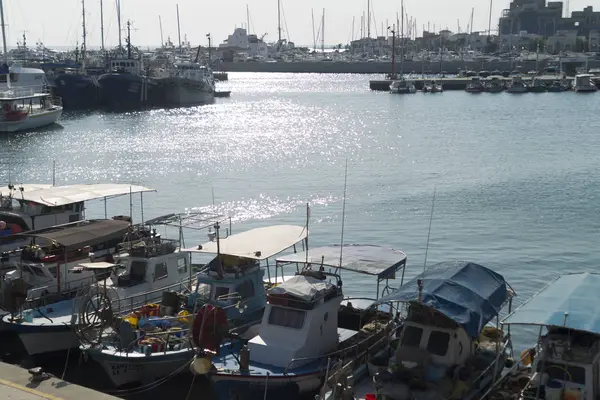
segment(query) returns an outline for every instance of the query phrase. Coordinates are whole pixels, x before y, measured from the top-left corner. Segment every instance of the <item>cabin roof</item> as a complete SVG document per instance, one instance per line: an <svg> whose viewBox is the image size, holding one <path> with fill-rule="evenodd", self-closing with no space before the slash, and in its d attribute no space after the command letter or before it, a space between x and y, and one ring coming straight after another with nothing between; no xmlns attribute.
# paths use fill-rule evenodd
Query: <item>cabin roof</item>
<svg viewBox="0 0 600 400"><path fill-rule="evenodd" d="M64 225L37 230L19 234L16 236L39 238L54 242L68 250L72 250L81 248L85 246L91 246L102 243L108 240L122 238L128 230L130 226L129 221L117 220L88 220Z"/></svg>
<svg viewBox="0 0 600 400"><path fill-rule="evenodd" d="M126 195L132 193L150 192L156 190L139 185L121 184L78 184L63 186L59 186L32 184L15 185L16 190L11 192L15 198L24 200L52 207L60 206L97 199ZM0 187L0 195L7 196L11 193L8 186ZM24 189L22 192L18 189L21 187Z"/></svg>
<svg viewBox="0 0 600 400"><path fill-rule="evenodd" d="M288 263L314 264L351 271L368 275L376 276L380 279L393 278L396 271L405 266L407 257L406 254L401 251L374 245L347 244L342 247L338 245L327 246L309 249L308 254L304 251L287 255L277 258L277 262ZM342 256L340 261L340 248Z"/></svg>
<svg viewBox="0 0 600 400"><path fill-rule="evenodd" d="M305 226L283 225L275 225L271 226L258 228L232 235L219 239L219 253L256 260L262 260L270 258L284 251L305 239L308 235L308 231ZM210 241L199 246L183 250L184 251L211 254L217 254L217 241Z"/></svg>
<svg viewBox="0 0 600 400"><path fill-rule="evenodd" d="M600 313L597 306L600 302L600 274L587 272L561 275L541 290L504 319L502 323L508 325L522 325L556 327L567 328L596 334L600 334Z"/></svg>
<svg viewBox="0 0 600 400"><path fill-rule="evenodd" d="M514 293L501 275L483 266L469 262L444 262L432 266L409 282L390 294L378 300L374 305L392 302L403 302L412 303L417 302L421 291L421 305L434 309L461 325L471 337L478 337L484 326L493 318L497 316L506 302ZM419 281L423 287L419 290Z"/></svg>
<svg viewBox="0 0 600 400"><path fill-rule="evenodd" d="M268 292L268 294L279 295L291 295L298 298L303 301L310 302L325 295L325 293L334 285L330 283L310 276L297 275L288 279L284 282L272 288Z"/></svg>

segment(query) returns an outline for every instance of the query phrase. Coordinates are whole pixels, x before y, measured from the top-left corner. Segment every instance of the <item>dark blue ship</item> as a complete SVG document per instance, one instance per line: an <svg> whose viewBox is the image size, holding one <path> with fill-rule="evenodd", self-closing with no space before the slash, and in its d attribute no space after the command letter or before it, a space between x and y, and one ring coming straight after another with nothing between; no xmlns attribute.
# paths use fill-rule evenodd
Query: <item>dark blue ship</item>
<svg viewBox="0 0 600 400"><path fill-rule="evenodd" d="M77 69L68 68L55 75L54 82L54 90L56 95L62 98L63 107L68 110L95 109L100 103L100 88L97 75L89 75Z"/></svg>

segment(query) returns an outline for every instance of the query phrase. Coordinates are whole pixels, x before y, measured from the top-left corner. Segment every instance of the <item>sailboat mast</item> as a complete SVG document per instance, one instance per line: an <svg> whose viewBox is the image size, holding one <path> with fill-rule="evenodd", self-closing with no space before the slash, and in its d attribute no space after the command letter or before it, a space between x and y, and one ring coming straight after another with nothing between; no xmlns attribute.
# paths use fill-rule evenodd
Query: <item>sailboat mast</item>
<svg viewBox="0 0 600 400"><path fill-rule="evenodd" d="M3 45L3 49L4 63L5 64L7 69L6 73L7 85L8 88L11 88L10 78L10 74L8 68L8 56L6 39L5 24L4 19L3 4L3 0L0 0L0 20L2 32Z"/></svg>
<svg viewBox="0 0 600 400"><path fill-rule="evenodd" d="M181 35L180 28L179 9L178 4L176 5L177 15L177 21L178 35L179 49L180 55L182 52Z"/></svg>
<svg viewBox="0 0 600 400"><path fill-rule="evenodd" d="M86 46L86 29L85 8L85 0L82 0L82 27L83 31L82 38L83 42L82 43L81 53L82 63L82 68L86 68L84 66L85 62Z"/></svg>
<svg viewBox="0 0 600 400"><path fill-rule="evenodd" d="M121 19L120 6L120 0L116 0L117 17L118 27L118 36L119 46L119 50L122 54L122 48L123 50L122 43Z"/></svg>
<svg viewBox="0 0 600 400"><path fill-rule="evenodd" d="M370 4L370 0L367 0L367 37L370 38Z"/></svg>
<svg viewBox="0 0 600 400"><path fill-rule="evenodd" d="M282 0L277 0L277 5L278 23L278 49L281 44L281 39L282 41L281 34L281 18L280 1Z"/></svg>
<svg viewBox="0 0 600 400"><path fill-rule="evenodd" d="M247 3L246 7L247 27L247 34L250 34L250 20L249 7Z"/></svg>
<svg viewBox="0 0 600 400"><path fill-rule="evenodd" d="M314 11L311 7L312 28L313 36L313 51L316 51L316 39L315 30L314 15Z"/></svg>
<svg viewBox="0 0 600 400"><path fill-rule="evenodd" d="M401 36L401 42L400 47L401 45L400 60L400 72L401 78L403 75L403 71L404 51L404 1L402 0L401 5L401 14L402 18L401 21L401 30L400 28Z"/></svg>
<svg viewBox="0 0 600 400"><path fill-rule="evenodd" d="M159 17L159 25L161 41L161 48L164 47L164 40L163 35L162 22L160 14Z"/></svg>
<svg viewBox="0 0 600 400"><path fill-rule="evenodd" d="M325 18L325 10L323 7L322 22L322 39L321 37L322 43L322 52L324 55L325 51L325 43L324 36Z"/></svg>
<svg viewBox="0 0 600 400"><path fill-rule="evenodd" d="M105 46L104 45L104 29L103 10L103 0L100 0L100 11L101 27L100 25L101 33L101 49L104 53Z"/></svg>

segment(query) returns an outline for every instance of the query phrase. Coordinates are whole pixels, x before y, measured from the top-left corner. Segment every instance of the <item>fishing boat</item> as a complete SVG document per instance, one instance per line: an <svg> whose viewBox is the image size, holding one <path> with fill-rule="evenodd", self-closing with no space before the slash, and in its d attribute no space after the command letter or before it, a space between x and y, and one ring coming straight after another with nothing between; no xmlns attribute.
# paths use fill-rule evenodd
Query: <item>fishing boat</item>
<svg viewBox="0 0 600 400"><path fill-rule="evenodd" d="M351 370L342 370L331 376L322 392L321 399L344 399L351 394L358 398L379 398L398 400L414 398L433 399L480 399L490 385L499 379L506 365L510 365L508 353L511 349L510 335L498 328L500 311L508 304L509 313L514 293L502 276L478 264L467 262L450 262L434 265L394 292L378 300L375 304L402 303L407 305L407 312L403 321L396 346L391 346L391 356L379 363L383 367L370 374L369 379L361 379ZM349 387L338 383L348 381L348 374L356 384ZM494 319L498 322L494 325L487 324Z"/></svg>
<svg viewBox="0 0 600 400"><path fill-rule="evenodd" d="M161 293L155 290L176 284L190 276L189 253L179 249L180 240L164 239L156 230L157 226L171 226L184 220L181 215L171 214L144 223L126 231L112 262L97 263L81 263L67 272L67 274L82 274L86 272L105 271L93 286L83 284L80 288L83 292L74 299L65 300L55 303L31 306L27 304L17 311L3 317L2 322L8 325L8 329L17 333L27 352L32 355L66 350L80 346L74 332L79 324L75 311L81 307L80 300L86 291L103 291L103 303L111 299L128 298L139 293L153 292L155 297L147 297L146 302L160 301ZM55 245L65 251L84 247L90 240L90 234L74 235L63 235L59 233L50 237L47 233L42 236L52 240ZM198 222L203 223L204 227L213 226L214 220L222 217L210 215L199 215ZM57 274L58 292L61 292L62 277ZM98 234L104 232L100 228ZM106 273L109 277L104 279Z"/></svg>
<svg viewBox="0 0 600 400"><path fill-rule="evenodd" d="M551 85L548 86L547 89L548 92L564 92L569 90L569 83L563 80L554 80Z"/></svg>
<svg viewBox="0 0 600 400"><path fill-rule="evenodd" d="M423 86L422 92L426 93L439 93L443 92L443 89L442 84L435 81L430 81L432 82L426 82Z"/></svg>
<svg viewBox="0 0 600 400"><path fill-rule="evenodd" d="M521 353L519 362L505 375L506 379L491 388L488 394L491 399L501 398L506 399L592 400L599 398L600 366L600 322L597 307L600 297L598 290L600 283L600 274L586 272L580 273L565 274L558 277L504 319L501 323L506 327L534 329L539 332L536 346L525 350Z"/></svg>
<svg viewBox="0 0 600 400"><path fill-rule="evenodd" d="M547 87L543 79L542 79L538 77L534 77L532 80L532 83L530 87L529 86L529 91L535 93L540 93L547 92Z"/></svg>
<svg viewBox="0 0 600 400"><path fill-rule="evenodd" d="M484 91L485 89L483 84L481 80L478 76L474 76L467 85L465 89L466 93L480 93Z"/></svg>
<svg viewBox="0 0 600 400"><path fill-rule="evenodd" d="M575 80L573 88L575 92L596 92L598 89L593 79L593 75L589 74L579 74L575 76Z"/></svg>
<svg viewBox="0 0 600 400"><path fill-rule="evenodd" d="M413 83L407 80L403 76L401 78L393 81L390 85L390 93L395 94L409 94L416 93L416 89Z"/></svg>
<svg viewBox="0 0 600 400"><path fill-rule="evenodd" d="M506 91L509 93L525 93L529 91L529 85L524 81L520 75L514 75L516 76L512 76L511 81L507 87Z"/></svg>
<svg viewBox="0 0 600 400"><path fill-rule="evenodd" d="M252 328L253 336L246 340L234 340L217 355L209 354L200 344L199 351L191 365L192 372L196 374L206 373L205 363L212 358L212 367L209 375L218 399L230 399L232 395L241 400L267 396L275 398L313 393L321 386L321 382L336 365L343 364L368 349L384 348L395 332L397 322L393 313L371 309L367 311L353 306L352 299L344 299L340 271L347 270L378 277L378 282L385 282L396 277L400 270L404 271L407 256L402 252L377 246L346 245L324 247L279 258L277 263L297 266L300 272L267 291L267 303L261 323ZM342 262L340 255L343 250L347 257ZM327 267L334 272L325 272Z"/></svg>
<svg viewBox="0 0 600 400"><path fill-rule="evenodd" d="M485 91L489 93L499 93L504 91L504 83L500 78L496 77L493 77L489 79L489 80L485 85Z"/></svg>
<svg viewBox="0 0 600 400"><path fill-rule="evenodd" d="M215 258L194 275L195 289L183 297L183 303L176 294L173 304L162 303L165 308L163 315L144 320L141 316L146 305L136 309L130 309L118 331L109 331L99 337L82 344L81 349L102 366L115 386L121 386L129 383L153 381L183 371L193 357L193 341L200 342L201 329L208 330L200 323L216 305L224 311L226 330L230 334L240 335L252 326L260 322L266 303L265 286L263 282L265 268L260 263L306 240L309 231L304 226L276 225L251 230L221 238L216 234L208 243L186 250L191 253L216 254ZM128 305L131 300L119 299L118 303Z"/></svg>
<svg viewBox="0 0 600 400"><path fill-rule="evenodd" d="M161 85L164 95L164 104L170 106L181 106L207 104L213 102L215 95L215 80L211 70L205 66L198 63L184 62L179 62L174 65L173 69L166 71L166 76L158 79L158 83Z"/></svg>

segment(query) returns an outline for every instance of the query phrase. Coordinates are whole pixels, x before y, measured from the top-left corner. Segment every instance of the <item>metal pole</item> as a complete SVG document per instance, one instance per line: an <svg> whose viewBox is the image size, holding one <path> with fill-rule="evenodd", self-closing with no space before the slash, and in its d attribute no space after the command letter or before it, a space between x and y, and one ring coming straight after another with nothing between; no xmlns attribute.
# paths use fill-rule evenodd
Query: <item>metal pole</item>
<svg viewBox="0 0 600 400"><path fill-rule="evenodd" d="M8 70L8 54L6 40L5 25L4 19L3 4L3 0L0 0L0 18L2 33L3 44L3 48L4 64L6 64ZM11 87L10 80L10 75L9 71L7 71L6 76L7 74L7 87L9 88Z"/></svg>
<svg viewBox="0 0 600 400"><path fill-rule="evenodd" d="M104 45L104 32L103 13L103 0L100 0L100 10L101 28L101 49L104 53L105 46Z"/></svg>
<svg viewBox="0 0 600 400"><path fill-rule="evenodd" d="M179 9L178 4L176 5L177 15L177 21L178 33L179 49L180 55L182 52L181 37L180 28Z"/></svg>
<svg viewBox="0 0 600 400"><path fill-rule="evenodd" d="M141 224L145 223L144 222L144 215L143 198L143 192L140 192L140 197L141 215Z"/></svg>

